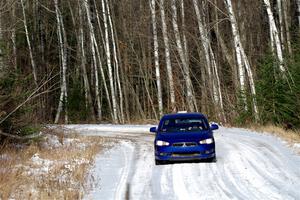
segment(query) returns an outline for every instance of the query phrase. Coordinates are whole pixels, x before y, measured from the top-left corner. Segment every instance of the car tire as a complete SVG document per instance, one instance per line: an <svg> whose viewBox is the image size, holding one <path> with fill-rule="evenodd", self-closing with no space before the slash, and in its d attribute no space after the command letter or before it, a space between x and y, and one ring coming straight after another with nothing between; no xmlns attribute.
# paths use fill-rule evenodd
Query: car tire
<svg viewBox="0 0 300 200"><path fill-rule="evenodd" d="M168 164L168 161L162 160L155 160L155 165L163 165Z"/></svg>
<svg viewBox="0 0 300 200"><path fill-rule="evenodd" d="M208 159L208 162L212 163L216 163L217 159L216 161L216 156L213 157Z"/></svg>
<svg viewBox="0 0 300 200"><path fill-rule="evenodd" d="M161 165L162 163L163 162L159 160L155 160L155 165Z"/></svg>

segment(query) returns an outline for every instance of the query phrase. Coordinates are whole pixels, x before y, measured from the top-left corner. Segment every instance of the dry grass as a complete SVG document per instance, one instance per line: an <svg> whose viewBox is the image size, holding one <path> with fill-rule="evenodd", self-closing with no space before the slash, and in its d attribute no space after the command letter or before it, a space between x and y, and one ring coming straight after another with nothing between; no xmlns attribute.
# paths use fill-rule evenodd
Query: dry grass
<svg viewBox="0 0 300 200"><path fill-rule="evenodd" d="M281 138L289 143L289 144L300 143L300 132L298 129L297 131L291 130L287 130L281 127L276 126L272 125L268 125L262 126L253 125L249 127L251 128L250 129L261 132L265 132L270 133L276 136Z"/></svg>
<svg viewBox="0 0 300 200"><path fill-rule="evenodd" d="M19 147L11 144L4 145L0 150L0 199L6 200L10 198L15 199L81 199L86 188L85 185L87 174L94 159L101 149L105 139L98 137L86 137L73 134L64 135L59 131L47 131L47 139L36 143Z"/></svg>

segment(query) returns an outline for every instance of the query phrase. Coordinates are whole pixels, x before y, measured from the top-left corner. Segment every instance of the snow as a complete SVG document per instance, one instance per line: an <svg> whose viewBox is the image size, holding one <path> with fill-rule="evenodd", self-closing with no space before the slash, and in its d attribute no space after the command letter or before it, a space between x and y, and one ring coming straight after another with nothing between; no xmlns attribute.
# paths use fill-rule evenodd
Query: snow
<svg viewBox="0 0 300 200"><path fill-rule="evenodd" d="M293 147L298 148L300 149L300 143L295 143L293 146Z"/></svg>
<svg viewBox="0 0 300 200"><path fill-rule="evenodd" d="M45 136L45 141L43 141L42 145L41 143L42 148L49 149L54 149L62 147L62 145L60 141L59 140L58 136L49 134L48 134L46 135Z"/></svg>
<svg viewBox="0 0 300 200"><path fill-rule="evenodd" d="M91 191L86 194L85 199L130 199L242 199L300 199L300 156L292 151L293 150L273 136L261 134L244 129L222 127L215 132L217 159L217 163L180 163L158 166L154 166L154 160L153 143L154 135L147 132L152 125L140 126L132 126L99 125L73 125L67 128L77 129L80 134L108 136L118 138L119 142L98 156L90 176L92 185Z"/></svg>
<svg viewBox="0 0 300 200"><path fill-rule="evenodd" d="M28 175L41 175L49 173L50 169L53 167L54 163L53 161L45 159L40 158L40 155L36 153L31 158L31 160L34 166L34 169L31 165L31 167L28 166L24 168L27 168L27 170L25 170Z"/></svg>
<svg viewBox="0 0 300 200"><path fill-rule="evenodd" d="M123 125L105 124L95 125L91 124L87 124L85 125L67 125L63 127L67 129L68 130L70 130L78 132L85 135L109 136L113 136L113 137L117 136L128 135L134 135L144 133L149 133L149 128L157 125Z"/></svg>
<svg viewBox="0 0 300 200"><path fill-rule="evenodd" d="M4 153L5 154L0 155L0 160L3 161L8 161L12 159L8 154Z"/></svg>

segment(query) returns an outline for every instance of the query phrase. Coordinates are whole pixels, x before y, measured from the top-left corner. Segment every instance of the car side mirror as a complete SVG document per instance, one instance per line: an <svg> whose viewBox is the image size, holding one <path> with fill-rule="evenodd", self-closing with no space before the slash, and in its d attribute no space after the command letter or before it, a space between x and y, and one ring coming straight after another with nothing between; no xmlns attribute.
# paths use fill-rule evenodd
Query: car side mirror
<svg viewBox="0 0 300 200"><path fill-rule="evenodd" d="M219 126L216 124L211 124L210 128L211 130L215 130L219 129Z"/></svg>
<svg viewBox="0 0 300 200"><path fill-rule="evenodd" d="M155 133L157 132L157 128L155 127L151 127L150 130L150 132Z"/></svg>

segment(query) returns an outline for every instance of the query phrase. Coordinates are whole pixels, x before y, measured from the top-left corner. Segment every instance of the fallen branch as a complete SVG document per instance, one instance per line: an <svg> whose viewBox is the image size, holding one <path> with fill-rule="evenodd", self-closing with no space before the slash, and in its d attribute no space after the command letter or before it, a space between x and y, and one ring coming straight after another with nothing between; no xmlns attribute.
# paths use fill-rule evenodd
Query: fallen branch
<svg viewBox="0 0 300 200"><path fill-rule="evenodd" d="M24 140L33 139L38 137L41 136L41 133L33 134L25 136L20 136L7 133L5 133L0 130L0 135L16 139L20 140Z"/></svg>
<svg viewBox="0 0 300 200"><path fill-rule="evenodd" d="M52 77L47 80L34 90L27 98L27 99L20 104L12 111L8 114L2 119L0 120L0 124L1 124L14 113L29 101L32 99L37 97L48 92L49 92L49 90L41 92L41 93L36 94L40 89L55 77L56 75Z"/></svg>

